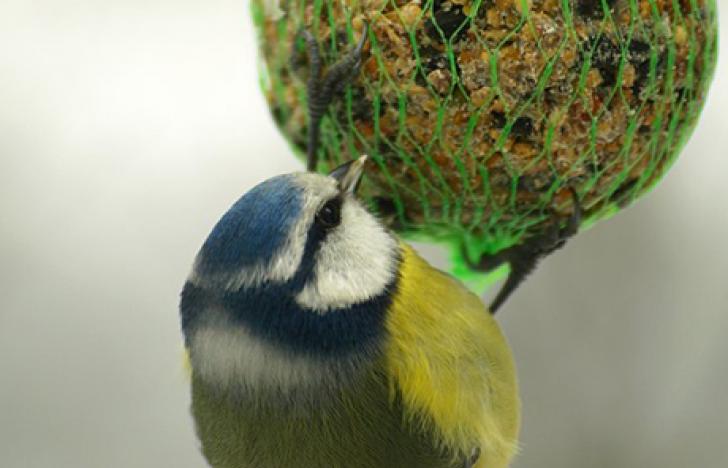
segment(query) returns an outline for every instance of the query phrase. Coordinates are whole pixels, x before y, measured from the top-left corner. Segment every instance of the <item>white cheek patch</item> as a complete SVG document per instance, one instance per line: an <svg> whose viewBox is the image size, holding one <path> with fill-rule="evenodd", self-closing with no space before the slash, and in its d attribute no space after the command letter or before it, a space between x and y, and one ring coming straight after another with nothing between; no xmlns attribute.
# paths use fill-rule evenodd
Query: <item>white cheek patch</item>
<svg viewBox="0 0 728 468"><path fill-rule="evenodd" d="M370 214L355 200L347 198L342 205L341 224L328 234L317 253L314 270L315 276L296 297L297 304L305 308L320 313L325 313L333 309L342 308L366 301L382 294L396 276L398 256L397 252L398 244L395 238L388 233L374 217Z"/></svg>
<svg viewBox="0 0 728 468"><path fill-rule="evenodd" d="M286 240L279 248L277 252L266 261L231 272L200 275L198 265L202 260L199 255L187 280L196 286L220 288L230 291L236 291L242 288L255 287L267 282L282 283L291 279L297 271L302 261L308 230L315 214L322 201L335 196L338 192L335 181L328 177L316 174L298 174L294 182L303 188L302 205L299 218L291 230ZM270 217L275 217L278 213L270 213Z"/></svg>

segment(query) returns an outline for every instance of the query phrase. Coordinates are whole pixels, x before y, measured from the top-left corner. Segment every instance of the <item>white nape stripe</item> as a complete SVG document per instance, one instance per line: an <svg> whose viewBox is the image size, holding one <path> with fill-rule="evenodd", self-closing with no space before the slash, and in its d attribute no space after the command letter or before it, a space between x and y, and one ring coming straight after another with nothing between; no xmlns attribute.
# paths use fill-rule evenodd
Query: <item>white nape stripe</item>
<svg viewBox="0 0 728 468"><path fill-rule="evenodd" d="M332 365L323 360L292 353L254 336L241 325L218 323L202 326L193 333L190 340L192 366L196 373L210 384L225 389L244 387L254 389L266 388L279 390L285 393L295 390L318 387L329 383L329 376L332 372ZM218 312L208 310L209 314L222 315Z"/></svg>
<svg viewBox="0 0 728 468"><path fill-rule="evenodd" d="M200 275L198 265L202 260L198 254L188 281L197 286L217 287L232 291L236 291L242 288L255 287L267 282L282 283L292 278L301 264L308 230L318 209L325 201L338 194L338 190L334 179L317 174L307 173L297 174L293 182L302 187L302 205L299 218L292 229L283 245L275 252L269 260L231 272ZM276 212L269 215L276 216Z"/></svg>
<svg viewBox="0 0 728 468"><path fill-rule="evenodd" d="M354 199L347 197L343 202L340 225L328 234L317 253L314 270L315 279L306 284L303 290L296 297L297 304L305 308L320 313L362 302L382 294L395 277L397 270L398 256L397 252L398 246L396 239L383 228L381 224Z"/></svg>

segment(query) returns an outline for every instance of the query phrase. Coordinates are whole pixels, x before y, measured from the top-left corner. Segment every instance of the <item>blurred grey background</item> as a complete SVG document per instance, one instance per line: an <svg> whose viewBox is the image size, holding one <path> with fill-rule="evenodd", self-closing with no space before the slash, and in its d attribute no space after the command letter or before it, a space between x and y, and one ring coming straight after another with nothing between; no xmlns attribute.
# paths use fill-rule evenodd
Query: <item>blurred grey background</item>
<svg viewBox="0 0 728 468"><path fill-rule="evenodd" d="M258 87L254 38L245 1L170 0L3 0L0 10L0 390L0 466L5 468L66 467L203 467L187 409L189 395L181 363L182 349L177 316L178 293L197 249L213 224L233 200L264 177L301 168L273 126ZM546 261L499 315L517 357L524 407L522 450L516 468L655 467L728 467L728 245L728 62L722 59L701 125L664 183L634 207L578 236L566 249ZM722 29L721 47L728 50L728 29ZM728 24L728 9L722 9L723 25Z"/></svg>

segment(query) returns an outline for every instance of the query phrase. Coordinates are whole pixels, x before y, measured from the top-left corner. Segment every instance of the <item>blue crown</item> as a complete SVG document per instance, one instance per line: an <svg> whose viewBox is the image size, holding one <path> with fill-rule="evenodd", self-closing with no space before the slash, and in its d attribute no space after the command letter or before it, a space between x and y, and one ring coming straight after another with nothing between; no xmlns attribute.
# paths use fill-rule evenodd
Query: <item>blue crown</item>
<svg viewBox="0 0 728 468"><path fill-rule="evenodd" d="M242 196L223 216L217 223L201 248L197 273L201 275L229 272L233 270L259 263L264 259L268 259L278 251L285 242L301 212L302 206L302 189L294 183L292 174L272 178L261 183Z"/></svg>

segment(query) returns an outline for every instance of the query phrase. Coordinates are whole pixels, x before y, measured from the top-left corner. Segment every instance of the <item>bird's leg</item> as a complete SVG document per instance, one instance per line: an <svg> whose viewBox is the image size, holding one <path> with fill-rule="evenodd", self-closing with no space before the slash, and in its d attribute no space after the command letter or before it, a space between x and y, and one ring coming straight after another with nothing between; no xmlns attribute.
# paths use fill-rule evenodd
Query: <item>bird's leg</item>
<svg viewBox="0 0 728 468"><path fill-rule="evenodd" d="M534 271L539 261L565 245L566 241L577 233L582 215L582 209L575 190L570 188L574 209L565 227L560 227L558 221L553 222L544 233L528 239L523 243L513 246L495 254L482 256L478 262L470 262L465 254L466 260L473 269L486 272L493 270L505 262L509 263L510 269L509 275L490 306L490 311L493 315L520 285L530 273Z"/></svg>
<svg viewBox="0 0 728 468"><path fill-rule="evenodd" d="M312 171L316 170L318 148L321 120L336 93L340 92L358 75L361 65L361 56L368 34L368 25L365 23L361 38L355 47L329 68L326 74L322 76L320 51L316 40L309 31L303 30L299 35L304 39L309 59L310 71L307 83L309 122L307 149L307 170ZM299 38L295 38L292 56L292 66L294 70L300 62L300 55L297 47Z"/></svg>
<svg viewBox="0 0 728 468"><path fill-rule="evenodd" d="M480 448L476 447L472 451L470 456L466 458L463 464L463 468L473 468L478 460L480 456Z"/></svg>

